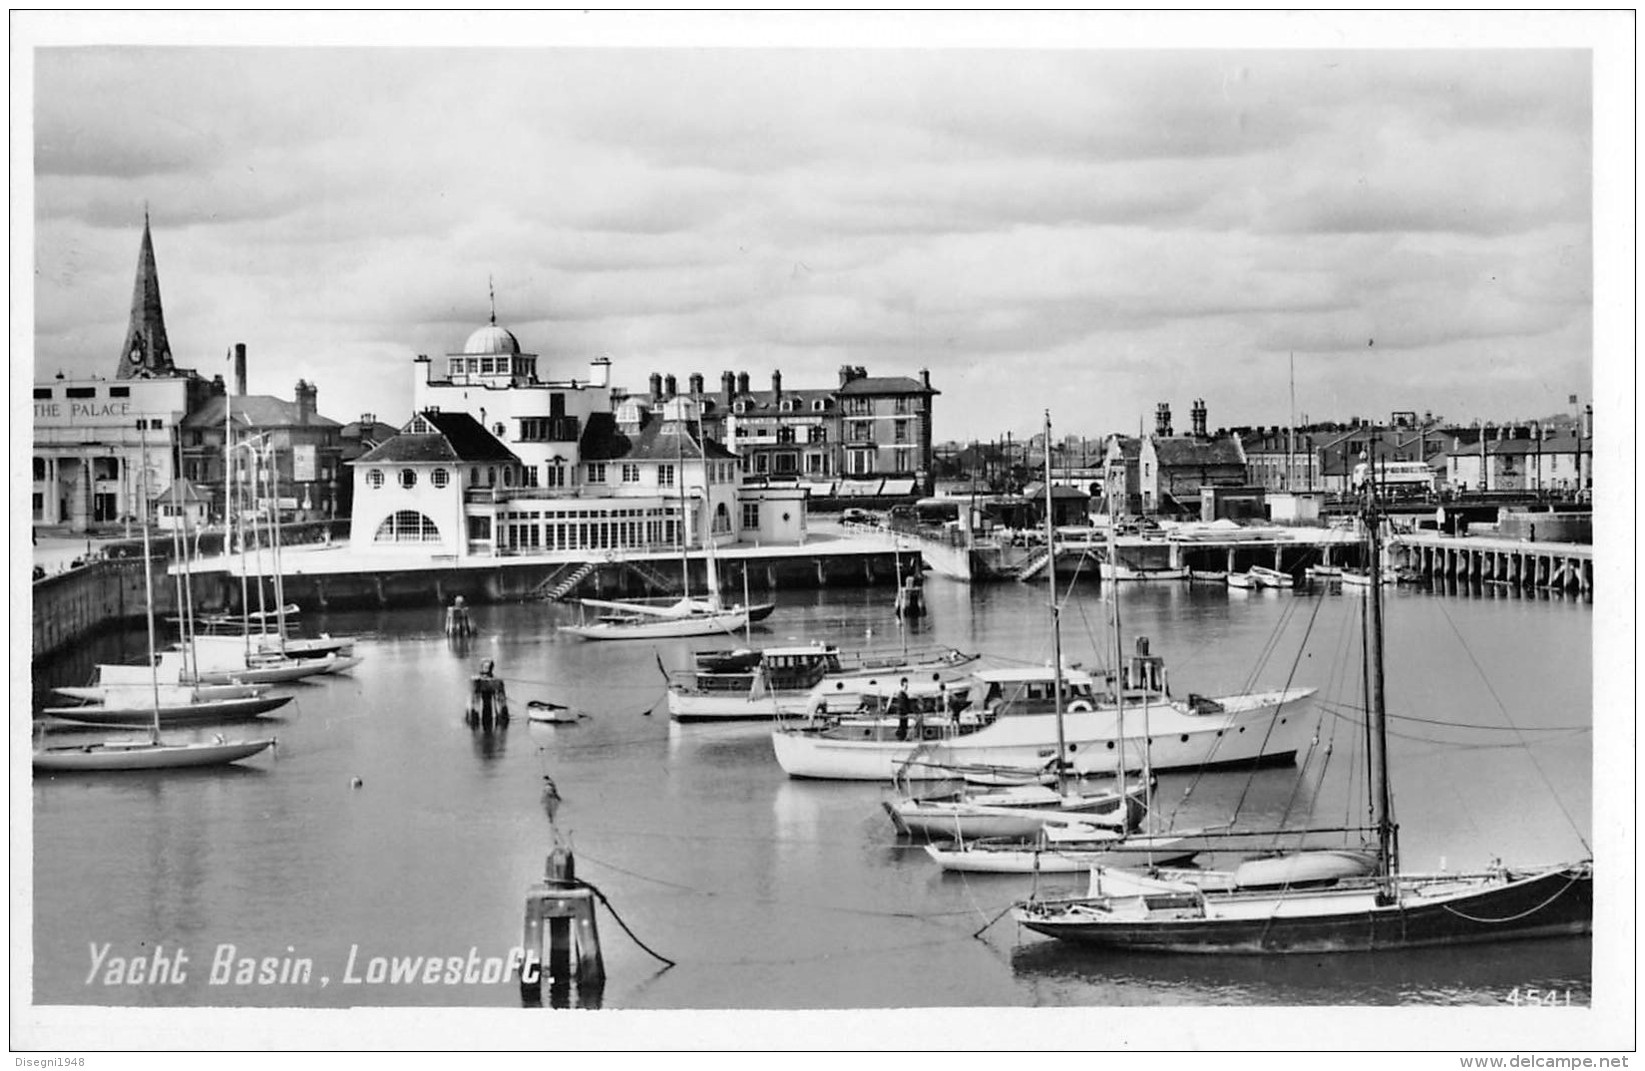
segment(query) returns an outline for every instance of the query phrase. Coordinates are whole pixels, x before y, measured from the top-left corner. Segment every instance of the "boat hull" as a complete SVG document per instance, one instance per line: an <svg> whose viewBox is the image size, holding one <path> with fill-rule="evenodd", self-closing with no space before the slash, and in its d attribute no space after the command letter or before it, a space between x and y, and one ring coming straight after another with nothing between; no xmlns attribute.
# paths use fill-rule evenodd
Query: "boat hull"
<svg viewBox="0 0 1645 1071"><path fill-rule="evenodd" d="M985 797L949 801L887 800L883 804L898 833L923 840L969 840L987 838L1029 838L1039 833L1046 824L1089 823L1100 826L1131 827L1141 820L1146 806L1141 785L1128 792L1123 800L1117 791L1045 805L990 805Z"/></svg>
<svg viewBox="0 0 1645 1071"><path fill-rule="evenodd" d="M684 723L699 722L769 721L777 717L795 717L806 715L816 705L825 705L831 692L836 690L854 697L853 686L904 676L925 675L946 679L957 678L964 668L977 660L977 655L951 651L941 656L914 661L900 662L891 657L863 657L858 663L827 674L815 685L799 689L760 689L762 694L754 694L755 688L733 691L670 686L667 693L669 714L673 720Z"/></svg>
<svg viewBox="0 0 1645 1071"><path fill-rule="evenodd" d="M527 719L532 722L551 724L574 724L585 715L576 709L568 706L532 701L527 704Z"/></svg>
<svg viewBox="0 0 1645 1071"><path fill-rule="evenodd" d="M99 684L88 686L60 686L52 690L66 698L90 702L105 703L113 697L117 702L121 696L135 696L137 702L145 702L150 693L146 686L126 684L108 685ZM189 686L195 700L205 701L253 697L262 694L262 687L250 684L214 684Z"/></svg>
<svg viewBox="0 0 1645 1071"><path fill-rule="evenodd" d="M290 659L277 663L239 667L222 667L203 669L194 674L194 680L203 684L241 683L246 684L269 684L289 682L317 675L339 673L351 668L359 663L359 657L328 654L323 657Z"/></svg>
<svg viewBox="0 0 1645 1071"><path fill-rule="evenodd" d="M1082 873L1099 864L1137 865L1149 863L1162 865L1187 861L1199 852L1195 846L1184 847L1184 837L1160 836L1116 838L1112 844L1089 848L1051 848L1036 850L1032 848L975 844L944 845L928 844L926 852L943 870L970 873Z"/></svg>
<svg viewBox="0 0 1645 1071"><path fill-rule="evenodd" d="M1114 565L1104 562L1100 564L1100 579L1121 582L1139 582L1188 579L1191 571L1186 567L1167 567L1151 568L1131 566L1121 563L1116 570Z"/></svg>
<svg viewBox="0 0 1645 1071"><path fill-rule="evenodd" d="M740 609L721 613L678 618L648 618L624 623L602 622L590 625L562 625L559 630L590 641L677 638L734 633L749 622L749 612Z"/></svg>
<svg viewBox="0 0 1645 1071"><path fill-rule="evenodd" d="M1108 708L1063 714L1064 732L1072 765L1081 774L1116 774L1123 756L1127 770L1143 769L1144 739L1149 740L1147 765L1155 771L1292 763L1312 730L1303 714L1314 689L1294 689L1219 699L1225 710L1214 714L1191 713L1185 704L1160 705L1126 711L1127 728L1122 749L1116 711ZM944 766L958 763L1027 767L1042 765L1056 754L1057 728L1054 714L1008 715L983 728L922 743L875 736L854 738L780 724L771 734L776 759L791 778L859 780L891 780L917 748L927 747L931 765L910 765L906 775L931 779L945 776Z"/></svg>
<svg viewBox="0 0 1645 1071"><path fill-rule="evenodd" d="M127 745L102 743L78 746L47 747L37 750L32 758L35 770L57 772L106 771L132 771L224 765L250 757L272 746L276 742L270 738L236 743L144 744Z"/></svg>
<svg viewBox="0 0 1645 1071"><path fill-rule="evenodd" d="M1201 915L1184 906L1198 894L1185 893L1087 902L1094 905L1110 904L1112 908L1068 908L1055 901L1021 904L1014 913L1019 924L1046 936L1114 950L1203 954L1306 954L1380 951L1592 933L1592 867L1580 864L1512 878L1439 880L1413 889L1393 904L1379 904L1372 885L1305 893L1256 893L1206 897L1206 909ZM1126 914L1136 906L1136 918Z"/></svg>
<svg viewBox="0 0 1645 1071"><path fill-rule="evenodd" d="M42 713L57 719L83 724L107 726L148 726L157 719L163 727L250 719L272 711L290 702L292 697L288 695L270 696L265 695L238 699L224 699L159 706L158 711L152 704L111 706L96 704L74 707L47 707Z"/></svg>

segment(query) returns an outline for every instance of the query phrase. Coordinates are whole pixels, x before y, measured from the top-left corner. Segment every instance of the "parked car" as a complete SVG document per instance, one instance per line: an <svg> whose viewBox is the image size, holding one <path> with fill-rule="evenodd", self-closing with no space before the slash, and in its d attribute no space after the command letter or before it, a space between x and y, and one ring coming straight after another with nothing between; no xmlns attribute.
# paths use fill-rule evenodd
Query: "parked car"
<svg viewBox="0 0 1645 1071"><path fill-rule="evenodd" d="M878 523L877 517L869 511L860 508L852 507L844 510L841 517L842 523L873 525Z"/></svg>

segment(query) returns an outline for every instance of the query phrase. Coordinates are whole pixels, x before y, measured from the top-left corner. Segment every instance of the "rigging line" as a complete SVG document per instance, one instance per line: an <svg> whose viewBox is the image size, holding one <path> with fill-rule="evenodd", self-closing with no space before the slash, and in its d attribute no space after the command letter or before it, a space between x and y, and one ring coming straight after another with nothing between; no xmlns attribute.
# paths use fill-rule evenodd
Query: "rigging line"
<svg viewBox="0 0 1645 1071"><path fill-rule="evenodd" d="M1522 741L1506 741L1498 743L1466 743L1439 737L1424 736L1411 733L1388 730L1386 735L1392 738L1460 750L1493 750L1525 747ZM1364 727L1368 722L1333 712L1327 711L1334 717L1357 727ZM1585 729L1578 728L1569 730L1573 735L1590 731Z"/></svg>
<svg viewBox="0 0 1645 1071"><path fill-rule="evenodd" d="M638 937L626 923L606 896L599 888L592 883L578 878L576 884L589 889L607 909L618 924L631 939L644 951L669 967L675 966L676 962L656 952L642 941Z"/></svg>
<svg viewBox="0 0 1645 1071"><path fill-rule="evenodd" d="M1441 905L1449 913L1471 922L1494 925L1514 922L1539 912L1553 903L1567 892L1582 876L1582 868L1573 868L1566 885L1554 892L1543 902L1513 916L1492 919L1471 916L1448 905Z"/></svg>
<svg viewBox="0 0 1645 1071"><path fill-rule="evenodd" d="M980 939L982 934L1007 914L1014 906L1014 902L1007 905L1003 908L981 928L971 934L972 938Z"/></svg>
<svg viewBox="0 0 1645 1071"><path fill-rule="evenodd" d="M602 691L617 689L642 690L651 690L656 686L650 683L636 684L626 684L615 681L598 681L576 682L564 680L550 680L498 675L498 679L510 684L523 684L562 688L575 688L579 686L597 687Z"/></svg>
<svg viewBox="0 0 1645 1071"><path fill-rule="evenodd" d="M806 956L741 957L734 959L719 959L691 960L693 966L712 966L716 967L766 965L787 965L821 961L839 961L847 956L864 959L877 958L892 954L902 954L921 949L927 949L953 944L962 939L959 935L944 936L892 945L877 942L859 947L834 948Z"/></svg>
<svg viewBox="0 0 1645 1071"><path fill-rule="evenodd" d="M1290 689L1314 626L1317 622L1322 600L1315 600L1313 613L1309 617L1303 636L1290 669L1284 682L1282 694ZM1254 777L1248 776L1234 809L1232 820L1237 820L1254 782ZM1264 752L1278 721L1279 707L1277 707L1269 720L1257 758ZM1253 771L1257 760L1253 759Z"/></svg>
<svg viewBox="0 0 1645 1071"><path fill-rule="evenodd" d="M1177 811L1185 800L1195 792L1206 773L1224 737L1219 736L1202 762L1174 808L1169 819L1174 820ZM1315 599L1314 611L1309 618L1308 626L1284 687L1289 688L1304 651L1323 602ZM1232 819L1236 819L1251 789L1255 771L1260 764L1261 748L1254 758L1243 789L1234 809ZM1278 720L1278 707L1269 719L1264 733L1263 748L1271 737ZM1253 672L1241 694L1249 695L1255 691L1254 684L1258 673ZM1270 637L1269 646L1273 646L1283 629L1283 618ZM1287 607L1287 613L1294 613L1294 607Z"/></svg>
<svg viewBox="0 0 1645 1071"><path fill-rule="evenodd" d="M757 896L750 897L687 885L658 878L620 867L579 850L580 857L621 874L698 895L713 898L723 897L779 906L793 905L857 916L927 921L938 918L965 917L974 913L968 910L926 913L882 911L803 900L789 901L773 897Z"/></svg>
<svg viewBox="0 0 1645 1071"><path fill-rule="evenodd" d="M1489 732L1521 732L1568 733L1591 732L1591 726L1535 726L1520 728L1512 726L1499 726L1447 721L1407 715L1387 714L1389 721L1405 721L1442 727ZM1342 701L1321 701L1318 705L1324 709L1354 713L1364 713L1364 707Z"/></svg>

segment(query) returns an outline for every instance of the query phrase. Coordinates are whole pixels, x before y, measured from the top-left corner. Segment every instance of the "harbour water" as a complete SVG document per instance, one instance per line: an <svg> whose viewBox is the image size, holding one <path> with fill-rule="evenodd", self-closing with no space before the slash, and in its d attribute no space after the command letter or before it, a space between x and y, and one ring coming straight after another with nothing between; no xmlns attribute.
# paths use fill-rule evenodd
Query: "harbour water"
<svg viewBox="0 0 1645 1071"><path fill-rule="evenodd" d="M36 1004L289 1007L519 1005L515 983L485 977L520 941L523 892L542 872L551 837L540 796L545 774L559 790L557 825L573 839L578 876L598 886L636 938L677 964L666 971L602 909L599 921L608 978L602 1006L617 1009L808 1009L993 1006L1502 1004L1529 988L1579 1006L1592 1002L1591 941L1569 939L1370 956L1269 958L1113 957L1042 939L997 916L1035 884L1031 876L947 876L889 825L880 784L790 781L776 764L761 725L670 725L659 663L681 668L713 639L591 644L555 632L576 610L538 603L473 607L480 635L463 645L446 638L439 609L304 616L306 629L358 634L363 662L347 676L301 685L279 719L216 730L232 736L271 729L280 740L274 757L219 771L36 778L33 790L33 999ZM1388 660L1394 785L1404 867L1416 871L1581 858L1592 839L1593 607L1576 598L1475 590L1442 595L1401 588L1388 594ZM1177 695L1299 684L1318 688L1318 743L1297 767L1161 777L1156 810L1182 824L1363 821L1356 628L1363 595L1234 591L1169 583L1122 590L1124 630L1165 656ZM884 589L785 592L754 643L827 638L847 647L950 646L1042 663L1050 652L1044 584L968 587L935 579L926 586L929 615L902 632ZM1063 613L1064 657L1090 665L1109 662L1104 591L1079 583ZM506 730L486 734L462 723L469 678L482 658L494 659L516 715ZM51 685L84 682L93 663L140 656L143 635L106 638L36 670L36 706ZM530 724L522 715L533 697L579 706L591 715L575 725ZM148 966L135 985L109 968L139 956ZM1078 889L1083 877L1043 877L1041 889ZM461 962L462 971L428 970L426 957Z"/></svg>

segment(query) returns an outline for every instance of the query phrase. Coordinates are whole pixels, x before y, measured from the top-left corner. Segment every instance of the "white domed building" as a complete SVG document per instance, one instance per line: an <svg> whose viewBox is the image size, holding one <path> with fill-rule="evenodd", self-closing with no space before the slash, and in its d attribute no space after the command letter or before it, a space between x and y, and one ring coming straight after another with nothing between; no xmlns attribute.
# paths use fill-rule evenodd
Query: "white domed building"
<svg viewBox="0 0 1645 1071"><path fill-rule="evenodd" d="M356 461L352 541L356 546L449 558L552 555L569 558L678 552L683 522L688 547L737 542L746 523L762 528L762 511L740 502L737 458L703 433L695 401L683 396L646 409L627 402L622 413L614 413L609 358L594 358L584 375L542 376L538 355L524 352L516 336L493 318L469 335L461 350L437 359L419 355L414 362L413 415L397 436ZM803 504L780 515L803 542ZM461 427L442 417L463 413Z"/></svg>

